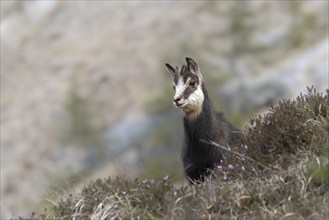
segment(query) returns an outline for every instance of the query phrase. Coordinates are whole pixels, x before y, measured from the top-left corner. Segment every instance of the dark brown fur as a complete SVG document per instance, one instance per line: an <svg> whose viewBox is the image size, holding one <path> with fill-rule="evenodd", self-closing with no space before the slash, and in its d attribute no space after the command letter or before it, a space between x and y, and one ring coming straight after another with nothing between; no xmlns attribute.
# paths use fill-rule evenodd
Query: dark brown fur
<svg viewBox="0 0 329 220"><path fill-rule="evenodd" d="M196 117L192 118L185 115L183 122L184 122L184 140L181 158L183 163L185 174L191 183L192 182L203 181L209 169L213 169L215 165L221 163L224 158L224 154L221 149L212 145L208 144L202 141L210 142L212 141L217 143L222 146L226 147L236 141L243 139L243 135L240 130L236 128L225 118L223 113L214 111L206 89L204 84L201 80L202 86L202 91L204 95L204 100L202 104L202 110ZM183 66L179 72L178 68L174 69L168 63L166 65L174 80L176 85L180 77L183 77L185 83L187 78L192 78L199 83L199 81L201 74L197 65L192 59L186 57L187 67ZM183 95L186 99L196 89L189 86L184 91Z"/></svg>
<svg viewBox="0 0 329 220"><path fill-rule="evenodd" d="M226 147L235 141L243 139L242 133L230 123L226 119L223 113L219 112L214 112L205 87L203 83L202 87L205 97L203 104L203 109L200 115L193 120L190 120L186 117L184 117L184 142L181 156L184 168L184 171L190 182L203 181L205 176L207 175L207 170L214 168L215 164L219 164L224 158L224 152L219 148L200 141L204 140L208 142L213 141L221 145Z"/></svg>

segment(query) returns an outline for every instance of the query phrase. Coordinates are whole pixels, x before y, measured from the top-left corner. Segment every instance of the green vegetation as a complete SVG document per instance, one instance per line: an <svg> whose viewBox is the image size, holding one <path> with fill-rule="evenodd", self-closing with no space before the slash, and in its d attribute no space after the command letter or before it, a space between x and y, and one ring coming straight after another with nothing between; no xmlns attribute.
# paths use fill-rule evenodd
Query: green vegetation
<svg viewBox="0 0 329 220"><path fill-rule="evenodd" d="M171 100L169 96L174 94L174 92L172 86L171 81L167 80L170 78L161 77L163 82L167 82L161 85L161 89L160 94L158 94L147 102L145 105L145 110L148 114L155 115L161 115L169 113L172 109L172 105L170 105ZM168 74L169 76L168 72L163 74Z"/></svg>
<svg viewBox="0 0 329 220"><path fill-rule="evenodd" d="M73 82L68 94L66 105L67 119L67 123L65 126L65 132L62 132L62 136L64 141L68 143L88 148L89 147L99 147L104 145L104 141L100 135L101 127L97 124L96 119L97 112L95 112L95 106L93 109L93 102L90 96L82 96L79 92L79 88L76 82Z"/></svg>
<svg viewBox="0 0 329 220"><path fill-rule="evenodd" d="M321 184L324 182L329 183L329 165L328 161L324 161L318 160L311 166L311 172L313 173L314 177L314 179L313 179L315 183ZM329 141L326 142L323 149L323 154L325 157L325 158L329 159Z"/></svg>
<svg viewBox="0 0 329 220"><path fill-rule="evenodd" d="M128 180L124 178L97 180L92 182L77 194L70 194L37 218L64 219L104 219L121 218L156 219L160 218L169 219L230 219L234 218L243 219L298 219L303 218L324 219L329 216L328 146L329 110L329 89L323 95L310 88L308 94L299 96L296 100L283 100L276 106L271 108L268 113L251 120L250 124L247 128L246 143L233 146L227 151L224 163L219 165L206 182L191 186L177 186L173 184L171 179L166 176L159 180Z"/></svg>
<svg viewBox="0 0 329 220"><path fill-rule="evenodd" d="M138 176L141 177L145 177L160 178L165 175L169 175L175 178L175 182L182 182L182 171L181 167L180 154L182 138L182 128L177 123L178 116L167 112L163 114L166 119L159 123L154 126L157 129L153 129L148 137L143 142L142 153L140 154L142 167L141 172ZM172 161L169 164L168 161ZM181 117L178 118L181 120Z"/></svg>
<svg viewBox="0 0 329 220"><path fill-rule="evenodd" d="M288 3L288 7L292 15L296 18L292 24L290 30L287 34L288 45L293 48L295 47L299 47L301 44L305 42L305 36L306 38L308 32L312 32L315 26L316 22L316 15L310 12L302 12L301 8L302 8L303 1L289 1Z"/></svg>

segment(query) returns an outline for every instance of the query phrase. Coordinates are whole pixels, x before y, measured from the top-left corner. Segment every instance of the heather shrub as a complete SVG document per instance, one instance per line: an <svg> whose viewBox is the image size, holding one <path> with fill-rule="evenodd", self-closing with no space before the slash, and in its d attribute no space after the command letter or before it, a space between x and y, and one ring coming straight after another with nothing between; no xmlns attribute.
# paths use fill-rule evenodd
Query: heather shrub
<svg viewBox="0 0 329 220"><path fill-rule="evenodd" d="M216 146L224 148L225 158L223 162L217 165L205 182L194 185L177 186L172 183L172 179L166 176L159 180L128 180L124 178L98 180L93 181L77 194L72 194L58 202L37 218L44 219L148 219L311 219L327 219L329 215L329 186L328 175L329 167L328 163L329 149L329 104L328 100L329 90L324 94L320 94L310 87L307 94L301 95L293 100L282 100L277 106L271 107L267 113L252 119L246 130L246 139L244 143L239 143L228 148L212 143Z"/></svg>
<svg viewBox="0 0 329 220"><path fill-rule="evenodd" d="M247 128L246 143L249 147L248 155L254 159L261 163L267 164L267 166L276 166L287 167L292 162L296 162L290 158L298 159L294 155L301 152L309 153L319 155L324 145L328 142L329 120L329 101L328 103L329 90L324 94L319 93L313 88L308 88L308 94L301 95L294 100L288 99L280 101L278 105L270 108L268 112L263 116L259 116L251 120Z"/></svg>

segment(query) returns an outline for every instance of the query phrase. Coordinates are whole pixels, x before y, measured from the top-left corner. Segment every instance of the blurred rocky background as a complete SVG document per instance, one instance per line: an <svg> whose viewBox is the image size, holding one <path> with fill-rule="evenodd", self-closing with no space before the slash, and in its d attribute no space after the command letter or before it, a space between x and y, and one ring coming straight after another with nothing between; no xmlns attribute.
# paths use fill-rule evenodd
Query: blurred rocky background
<svg viewBox="0 0 329 220"><path fill-rule="evenodd" d="M281 98L292 98L305 91L307 86L314 86L322 93L328 86L328 1L195 1L169 2L135 1L124 2L114 1L13 1L1 1L1 184L1 201L0 208L1 218L9 218L14 215L31 216L31 210L39 210L83 186L91 179L120 176L157 179L170 174L179 184L183 183L179 155L182 136L181 113L172 106L172 82L164 67L165 61L174 65L183 65L186 56L192 57L199 63L211 96L217 109L224 111L229 118L242 129L252 115L264 111L269 105L273 105Z"/></svg>

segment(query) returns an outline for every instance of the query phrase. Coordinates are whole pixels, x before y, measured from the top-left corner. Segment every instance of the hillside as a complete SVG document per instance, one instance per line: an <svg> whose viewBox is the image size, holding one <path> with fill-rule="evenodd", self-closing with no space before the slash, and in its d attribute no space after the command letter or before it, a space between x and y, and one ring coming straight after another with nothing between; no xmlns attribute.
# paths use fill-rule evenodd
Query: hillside
<svg viewBox="0 0 329 220"><path fill-rule="evenodd" d="M172 93L171 80L164 67L165 62L180 66L186 56L192 57L199 63L216 109L223 111L234 124L242 129L253 115L263 111L283 98L292 98L305 91L307 86L313 86L319 91L324 91L328 86L328 20L328 1L192 1L126 1L29 1L10 0L1 2L1 109L0 132L1 158L0 162L1 184L0 218L9 219L12 215L29 216L32 210L39 211L51 201L58 199L58 191L72 190L79 193L82 187L91 180L124 175L129 179L142 178L161 180L163 176L170 175L176 184L183 184L182 171L179 156L182 130L180 113L172 106Z"/></svg>
<svg viewBox="0 0 329 220"><path fill-rule="evenodd" d="M309 89L309 94L301 95L294 100L286 100L280 101L279 105L270 109L266 115L257 117L250 122L246 143L238 146L231 146L231 150L227 152L225 159L205 182L192 186L178 186L172 183L172 179L166 175L159 181L147 179L130 181L122 177L93 180L79 192L75 194L68 192L61 194L62 199L51 206L41 215L36 215L32 218L79 219L111 219L115 218L162 219L327 219L329 215L329 124L329 90L324 94L319 94L313 89Z"/></svg>

